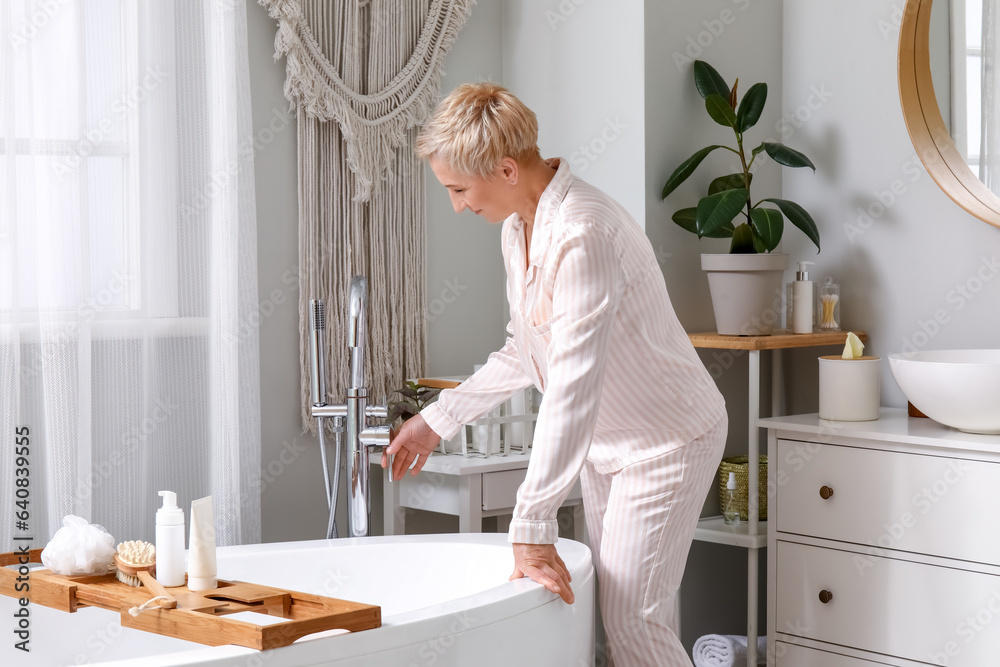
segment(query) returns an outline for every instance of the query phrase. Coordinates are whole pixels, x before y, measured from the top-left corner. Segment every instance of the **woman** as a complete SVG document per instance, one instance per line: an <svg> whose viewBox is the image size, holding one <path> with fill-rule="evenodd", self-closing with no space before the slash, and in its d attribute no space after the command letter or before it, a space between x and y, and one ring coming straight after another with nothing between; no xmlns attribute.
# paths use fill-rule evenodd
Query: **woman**
<svg viewBox="0 0 1000 667"><path fill-rule="evenodd" d="M494 223L503 222L502 240L511 317L506 345L460 387L442 392L436 402L405 423L389 448L397 478L412 464L416 475L436 445L531 383L543 392L526 479L519 490L509 535L516 561L512 579L527 575L570 603L574 600L568 572L557 552L557 510L580 475L588 531L600 588L601 608L610 651L617 665L691 665L675 633L674 603L697 519L723 451L727 429L725 403L674 314L650 241L628 213L607 195L572 175L565 160L540 158L535 114L504 88L486 83L462 85L443 100L419 135L416 148L448 191L456 212L468 209Z"/></svg>

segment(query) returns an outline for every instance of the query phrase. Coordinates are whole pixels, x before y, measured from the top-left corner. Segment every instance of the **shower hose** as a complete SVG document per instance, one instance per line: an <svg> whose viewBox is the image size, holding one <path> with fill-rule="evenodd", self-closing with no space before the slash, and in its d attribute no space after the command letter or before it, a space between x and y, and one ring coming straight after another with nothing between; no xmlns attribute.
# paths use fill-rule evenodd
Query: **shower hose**
<svg viewBox="0 0 1000 667"><path fill-rule="evenodd" d="M333 430L335 446L335 453L332 483L327 457L325 418L321 417L317 418L319 440L329 513L326 535L327 539L334 539L338 537L338 532L336 522L336 511L339 492L340 473L342 462L342 446L344 427L344 417L333 417L334 426Z"/></svg>

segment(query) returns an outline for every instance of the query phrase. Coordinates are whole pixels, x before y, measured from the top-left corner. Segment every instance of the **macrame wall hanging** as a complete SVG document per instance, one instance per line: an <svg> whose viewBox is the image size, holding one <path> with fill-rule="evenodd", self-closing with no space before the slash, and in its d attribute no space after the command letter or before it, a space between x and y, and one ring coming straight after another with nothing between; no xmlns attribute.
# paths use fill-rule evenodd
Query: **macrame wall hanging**
<svg viewBox="0 0 1000 667"><path fill-rule="evenodd" d="M316 423L309 416L308 299L327 299L328 389L337 401L348 384L347 327L347 295L351 276L359 274L368 277L368 349L366 371L370 400L381 401L408 378L420 376L425 370L426 339L424 170L412 153L416 134L437 103L443 62L475 0L258 0L278 22L274 57L286 56L285 94L296 110L298 138L301 405L304 424L314 432Z"/></svg>

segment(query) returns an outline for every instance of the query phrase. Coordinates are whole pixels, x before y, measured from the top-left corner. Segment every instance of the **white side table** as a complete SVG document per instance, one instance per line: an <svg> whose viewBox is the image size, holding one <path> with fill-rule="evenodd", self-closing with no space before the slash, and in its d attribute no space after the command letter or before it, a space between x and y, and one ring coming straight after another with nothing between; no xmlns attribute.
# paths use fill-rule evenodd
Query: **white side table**
<svg viewBox="0 0 1000 667"><path fill-rule="evenodd" d="M504 456L495 455L486 458L434 453L417 476L406 475L403 479L390 483L383 474L384 529L385 535L401 535L405 533L405 508L437 512L458 516L460 532L482 532L482 519L486 517L510 515L514 509L517 490L525 477L530 454L514 453ZM584 541L584 514L579 479L562 506L573 508L574 526L573 540Z"/></svg>
<svg viewBox="0 0 1000 667"><path fill-rule="evenodd" d="M767 523L759 521L758 495L760 394L760 350L772 350L772 410L780 414L784 408L781 351L785 349L845 344L848 331L816 332L809 334L794 334L786 330L777 330L770 336L739 336L723 335L716 332L693 333L688 335L695 348L739 350L748 352L748 399L747 450L749 461L748 500L749 521L735 527L726 526L721 516L703 518L699 521L693 539L747 548L748 575L747 598L747 633L748 639L747 666L757 666L756 641L758 634L758 588L759 550L767 546ZM867 334L863 331L854 331L862 341L867 341Z"/></svg>

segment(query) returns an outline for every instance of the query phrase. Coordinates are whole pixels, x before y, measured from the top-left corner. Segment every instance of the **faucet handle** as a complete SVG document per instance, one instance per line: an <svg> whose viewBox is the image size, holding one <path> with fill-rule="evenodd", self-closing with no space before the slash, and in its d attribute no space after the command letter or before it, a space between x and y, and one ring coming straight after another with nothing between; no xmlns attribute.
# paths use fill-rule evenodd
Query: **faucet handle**
<svg viewBox="0 0 1000 667"><path fill-rule="evenodd" d="M373 426L363 429L359 435L359 439L362 445L367 448L369 454L381 454L390 443L391 437L390 428L387 424L386 425ZM392 470L394 455L388 455L388 481L391 482L397 481L393 478Z"/></svg>

